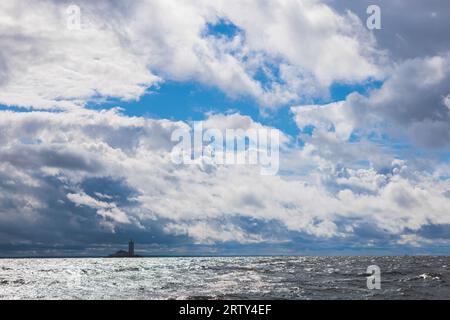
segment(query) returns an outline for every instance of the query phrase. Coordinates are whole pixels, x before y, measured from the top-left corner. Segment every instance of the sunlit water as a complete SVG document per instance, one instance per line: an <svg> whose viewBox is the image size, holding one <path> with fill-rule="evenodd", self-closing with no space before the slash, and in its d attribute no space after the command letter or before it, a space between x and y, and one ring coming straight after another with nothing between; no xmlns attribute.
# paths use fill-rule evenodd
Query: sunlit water
<svg viewBox="0 0 450 320"><path fill-rule="evenodd" d="M224 258L151 258L117 259L0 259L0 299L450 299L450 257L226 257ZM371 290L367 288L366 270L369 265L378 265L381 269L381 290Z"/></svg>

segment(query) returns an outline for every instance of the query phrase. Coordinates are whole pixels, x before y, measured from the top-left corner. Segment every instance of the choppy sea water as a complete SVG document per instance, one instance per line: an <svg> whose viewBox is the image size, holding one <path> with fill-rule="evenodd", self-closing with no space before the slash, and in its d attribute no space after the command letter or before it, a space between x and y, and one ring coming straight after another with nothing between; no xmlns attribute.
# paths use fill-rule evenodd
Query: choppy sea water
<svg viewBox="0 0 450 320"><path fill-rule="evenodd" d="M103 259L99 258L72 259L0 259L0 299L450 299L450 257L422 257L251 257L163 258ZM367 288L366 270L369 265L378 265L381 270L381 290L371 290Z"/></svg>

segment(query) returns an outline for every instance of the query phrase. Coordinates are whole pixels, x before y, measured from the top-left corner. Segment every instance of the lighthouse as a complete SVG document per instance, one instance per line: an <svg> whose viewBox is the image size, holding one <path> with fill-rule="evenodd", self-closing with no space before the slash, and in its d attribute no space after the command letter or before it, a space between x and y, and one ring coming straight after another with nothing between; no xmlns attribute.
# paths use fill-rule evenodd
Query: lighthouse
<svg viewBox="0 0 450 320"><path fill-rule="evenodd" d="M129 257L133 257L134 255L134 244L133 240L130 240L128 246L128 255Z"/></svg>

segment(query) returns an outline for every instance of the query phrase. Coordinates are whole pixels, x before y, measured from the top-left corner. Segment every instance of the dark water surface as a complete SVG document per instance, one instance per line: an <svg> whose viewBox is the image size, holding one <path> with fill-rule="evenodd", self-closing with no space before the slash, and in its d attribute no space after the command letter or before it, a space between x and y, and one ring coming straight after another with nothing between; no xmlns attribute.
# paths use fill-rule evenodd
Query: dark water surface
<svg viewBox="0 0 450 320"><path fill-rule="evenodd" d="M72 259L0 259L0 299L450 299L450 257L433 257L421 256L419 257L221 257L169 258L104 259L98 258ZM381 290L368 290L366 269L371 265L378 265L381 270Z"/></svg>

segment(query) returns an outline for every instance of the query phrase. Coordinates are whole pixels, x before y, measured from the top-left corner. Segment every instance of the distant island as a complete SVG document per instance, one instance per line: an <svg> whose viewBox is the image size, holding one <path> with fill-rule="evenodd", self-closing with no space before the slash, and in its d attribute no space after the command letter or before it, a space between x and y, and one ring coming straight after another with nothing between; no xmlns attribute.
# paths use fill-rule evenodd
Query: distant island
<svg viewBox="0 0 450 320"><path fill-rule="evenodd" d="M117 251L117 252L107 256L109 257L107 258L125 258L142 257L140 256L135 254L134 251L134 244L133 240L130 240L128 244L128 251L122 250Z"/></svg>

